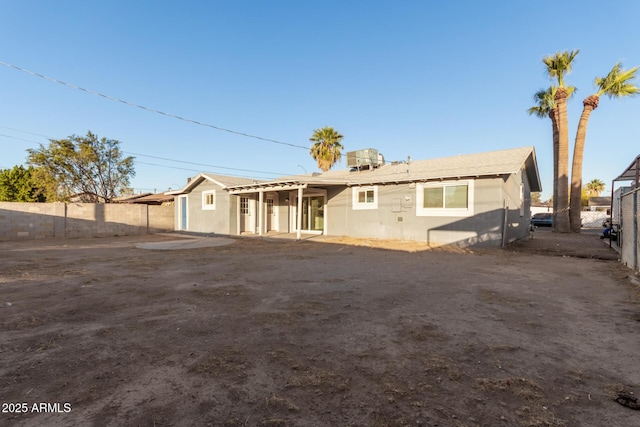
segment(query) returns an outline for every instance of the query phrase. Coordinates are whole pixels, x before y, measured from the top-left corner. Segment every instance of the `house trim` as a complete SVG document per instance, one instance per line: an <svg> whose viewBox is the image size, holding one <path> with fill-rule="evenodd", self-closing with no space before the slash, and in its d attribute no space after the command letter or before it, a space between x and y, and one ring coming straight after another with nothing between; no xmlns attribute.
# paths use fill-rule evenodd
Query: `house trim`
<svg viewBox="0 0 640 427"><path fill-rule="evenodd" d="M352 210L359 210L378 209L378 188L377 184L372 186L357 186L351 187L352 195ZM373 197L371 202L367 201L367 199L369 192L373 192ZM359 196L364 192L364 201L362 202L359 200Z"/></svg>
<svg viewBox="0 0 640 427"><path fill-rule="evenodd" d="M207 190L202 192L202 210L215 210L216 208L216 190ZM212 196L212 203L207 203L208 200L208 196Z"/></svg>

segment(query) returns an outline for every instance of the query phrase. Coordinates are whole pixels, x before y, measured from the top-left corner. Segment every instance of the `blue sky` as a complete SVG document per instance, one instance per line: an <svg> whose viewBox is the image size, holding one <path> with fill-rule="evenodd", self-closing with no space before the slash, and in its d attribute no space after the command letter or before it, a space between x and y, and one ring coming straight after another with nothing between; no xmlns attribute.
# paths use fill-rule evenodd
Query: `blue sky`
<svg viewBox="0 0 640 427"><path fill-rule="evenodd" d="M578 87L578 94L568 105L571 146L584 98L594 92L593 78L605 75L618 60L627 68L640 65L640 1L626 0L607 6L595 1L336 1L107 1L4 1L0 1L0 61L139 105L219 127L305 147L314 129L331 125L344 135L345 150L375 147L389 160L423 159L533 145L536 151L546 200L552 193L551 121L528 116L534 91L549 86L541 58L560 50L581 49L567 83ZM122 143L121 148L136 157L136 174L131 184L138 192L181 188L198 170L264 179L318 170L306 149L250 138L189 123L95 96L0 65L0 169L26 162L26 149L74 134L86 134L87 130ZM640 153L640 97L618 100L603 98L590 119L585 151L584 182L597 178L608 184ZM200 163L207 166L173 162L146 156Z"/></svg>

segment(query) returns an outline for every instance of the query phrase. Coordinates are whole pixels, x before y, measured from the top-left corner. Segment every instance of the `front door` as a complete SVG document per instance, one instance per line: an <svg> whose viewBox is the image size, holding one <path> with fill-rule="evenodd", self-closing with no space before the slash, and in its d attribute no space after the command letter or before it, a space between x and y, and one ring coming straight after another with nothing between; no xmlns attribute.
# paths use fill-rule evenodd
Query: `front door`
<svg viewBox="0 0 640 427"><path fill-rule="evenodd" d="M252 199L249 197L240 197L240 232L245 232L247 231L254 232L252 225Z"/></svg>
<svg viewBox="0 0 640 427"><path fill-rule="evenodd" d="M179 229L185 231L187 230L187 226L188 224L187 220L188 216L187 199L188 201L187 196L180 196L179 199Z"/></svg>
<svg viewBox="0 0 640 427"><path fill-rule="evenodd" d="M274 206L275 204L273 198L266 198L266 230L268 231L277 230L276 211Z"/></svg>

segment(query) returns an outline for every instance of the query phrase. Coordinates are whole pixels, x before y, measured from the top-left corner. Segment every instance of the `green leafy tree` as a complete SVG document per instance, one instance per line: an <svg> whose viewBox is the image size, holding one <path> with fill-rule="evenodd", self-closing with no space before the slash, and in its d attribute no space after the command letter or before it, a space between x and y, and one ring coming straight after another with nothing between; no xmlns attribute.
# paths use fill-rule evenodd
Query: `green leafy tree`
<svg viewBox="0 0 640 427"><path fill-rule="evenodd" d="M557 106L558 148L558 166L557 164L558 177L554 194L558 196L554 198L557 207L554 211L554 230L561 232L570 232L569 211L569 184L568 177L569 173L568 162L569 155L568 146L568 129L567 100L570 94L564 83L564 76L572 71L572 64L580 50L557 52L553 55L543 58L547 73L550 78L556 80L558 86L554 95L554 100Z"/></svg>
<svg viewBox="0 0 640 427"><path fill-rule="evenodd" d="M589 197L595 197L599 196L602 191L604 191L605 187L605 183L602 181L598 179L593 179L584 186L587 192Z"/></svg>
<svg viewBox="0 0 640 427"><path fill-rule="evenodd" d="M21 166L15 166L11 169L0 170L0 201L15 202L45 202L45 197L36 184L34 178L34 171L33 167L25 168Z"/></svg>
<svg viewBox="0 0 640 427"><path fill-rule="evenodd" d="M342 154L341 152L344 148L341 143L343 136L332 127L325 127L320 129L315 130L310 139L314 143L310 150L310 154L317 163L318 167L324 172L328 171L340 159Z"/></svg>
<svg viewBox="0 0 640 427"><path fill-rule="evenodd" d="M570 213L571 231L576 232L580 232L581 226L580 211L582 184L582 177L583 157L588 121L592 111L598 107L600 96L605 95L611 98L618 98L637 95L640 91L639 87L632 82L636 77L639 67L635 67L628 70L623 70L621 63L617 63L605 77L599 77L595 79L595 83L598 89L596 93L591 95L584 99L583 104L583 111L580 118L576 134L572 166L571 193L571 206Z"/></svg>
<svg viewBox="0 0 640 427"><path fill-rule="evenodd" d="M38 173L34 175L39 185L48 188L48 196L55 200L66 201L73 195L80 194L89 197L91 201L109 203L116 197L122 189L129 186L130 178L134 176L133 157L124 157L120 147L120 141L101 138L89 131L86 136L80 136L72 135L66 139L56 140L50 140L50 144L46 147L41 144L39 149L28 149L28 163L37 167Z"/></svg>
<svg viewBox="0 0 640 427"><path fill-rule="evenodd" d="M588 205L589 199L589 193L587 189L583 187L581 191L581 195L580 202L581 200L580 207L580 211L584 210Z"/></svg>
<svg viewBox="0 0 640 427"><path fill-rule="evenodd" d="M534 203L540 203L541 201L541 193L539 192L531 192L531 202Z"/></svg>

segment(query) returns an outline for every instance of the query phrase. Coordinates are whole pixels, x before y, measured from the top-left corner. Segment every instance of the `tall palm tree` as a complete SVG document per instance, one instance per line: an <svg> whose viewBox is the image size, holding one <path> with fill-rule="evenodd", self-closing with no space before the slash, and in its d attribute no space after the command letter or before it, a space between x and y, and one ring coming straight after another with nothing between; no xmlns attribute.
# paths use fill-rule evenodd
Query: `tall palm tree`
<svg viewBox="0 0 640 427"><path fill-rule="evenodd" d="M602 181L598 179L593 179L585 185L585 188L587 192L590 197L595 197L599 196L602 191L603 191L605 187L605 183Z"/></svg>
<svg viewBox="0 0 640 427"><path fill-rule="evenodd" d="M600 96L605 95L611 98L617 98L636 95L640 92L640 88L631 81L636 78L639 67L635 67L626 71L622 69L622 63L616 63L606 77L599 77L595 79L595 83L598 89L596 93L591 95L584 99L583 104L583 111L580 118L576 135L572 167L570 221L571 231L576 232L580 232L581 222L580 215L582 180L582 171L584 147L588 122L591 112L598 107Z"/></svg>
<svg viewBox="0 0 640 427"><path fill-rule="evenodd" d="M553 202L557 207L554 211L554 230L561 232L569 232L570 228L568 208L569 210L568 172L568 120L566 103L569 93L564 83L564 76L570 72L572 68L572 63L580 50L557 52L553 55L543 58L543 62L547 69L547 73L550 78L557 80L558 86L554 97L558 110L557 114L558 138L558 163L557 167L558 173L557 186L556 184L557 200Z"/></svg>
<svg viewBox="0 0 640 427"><path fill-rule="evenodd" d="M548 117L551 121L552 125L553 157L553 210L555 213L558 198L557 193L558 167L558 140L559 138L557 122L557 107L554 98L557 87L556 86L552 86L547 89L541 89L535 93L533 99L536 104L532 107L528 109L528 113L539 118L544 118Z"/></svg>
<svg viewBox="0 0 640 427"><path fill-rule="evenodd" d="M344 148L341 143L343 136L332 127L326 127L315 130L310 140L314 143L310 150L310 154L316 161L319 168L324 172L328 171L341 157L341 152Z"/></svg>

